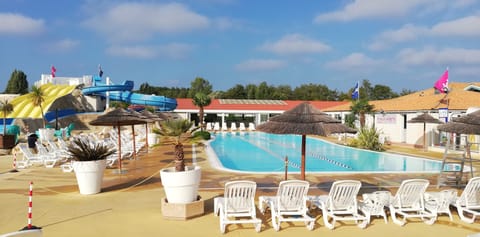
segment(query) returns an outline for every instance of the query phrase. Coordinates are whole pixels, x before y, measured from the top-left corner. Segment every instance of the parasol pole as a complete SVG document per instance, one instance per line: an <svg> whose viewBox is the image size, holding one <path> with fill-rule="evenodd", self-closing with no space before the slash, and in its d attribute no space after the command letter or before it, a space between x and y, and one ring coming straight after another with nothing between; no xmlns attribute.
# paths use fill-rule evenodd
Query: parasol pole
<svg viewBox="0 0 480 237"><path fill-rule="evenodd" d="M119 148L118 155L119 171L120 175L122 172L122 168L121 153L122 153L121 150L121 135L120 126L117 126L118 136L118 140Z"/></svg>
<svg viewBox="0 0 480 237"><path fill-rule="evenodd" d="M285 156L285 160L284 158L285 164L285 169L284 180L287 180L288 168L288 156Z"/></svg>
<svg viewBox="0 0 480 237"><path fill-rule="evenodd" d="M145 130L146 136L147 136L145 140L147 141L145 141L146 147L146 152L148 153L149 146L148 139L148 133L149 135L148 130L148 123L145 123Z"/></svg>
<svg viewBox="0 0 480 237"><path fill-rule="evenodd" d="M304 134L302 134L302 138L301 153L301 180L305 180L305 162L306 140L306 135Z"/></svg>
<svg viewBox="0 0 480 237"><path fill-rule="evenodd" d="M130 125L132 126L132 130L133 144L133 158L135 161L137 157L136 154L137 156L136 152L136 148L135 139L136 141L135 137L135 133L134 124Z"/></svg>
<svg viewBox="0 0 480 237"><path fill-rule="evenodd" d="M426 124L424 121L423 132L423 140L424 152L428 151L427 150L426 145Z"/></svg>

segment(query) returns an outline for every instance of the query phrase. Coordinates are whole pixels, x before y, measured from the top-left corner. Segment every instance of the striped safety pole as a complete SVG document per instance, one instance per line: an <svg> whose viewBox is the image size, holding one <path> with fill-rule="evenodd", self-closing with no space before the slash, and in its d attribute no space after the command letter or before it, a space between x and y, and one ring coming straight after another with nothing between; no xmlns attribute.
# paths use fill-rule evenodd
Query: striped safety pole
<svg viewBox="0 0 480 237"><path fill-rule="evenodd" d="M31 180L30 185L29 197L28 210L28 229L31 229L32 227L32 201L33 187L33 183Z"/></svg>
<svg viewBox="0 0 480 237"><path fill-rule="evenodd" d="M13 162L13 168L15 171L17 167L16 166L16 153L14 153Z"/></svg>

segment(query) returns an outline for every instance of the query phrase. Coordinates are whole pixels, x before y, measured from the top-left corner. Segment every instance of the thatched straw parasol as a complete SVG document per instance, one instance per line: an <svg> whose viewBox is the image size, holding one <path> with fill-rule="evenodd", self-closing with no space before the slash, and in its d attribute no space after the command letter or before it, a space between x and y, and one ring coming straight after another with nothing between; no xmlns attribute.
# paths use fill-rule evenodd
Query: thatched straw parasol
<svg viewBox="0 0 480 237"><path fill-rule="evenodd" d="M426 145L426 123L436 123L438 124L443 123L443 122L433 117L427 113L423 113L423 114L417 116L413 118L408 121L410 123L423 123L423 143L424 151L427 151L428 149Z"/></svg>
<svg viewBox="0 0 480 237"><path fill-rule="evenodd" d="M158 121L162 121L167 119L167 116L163 115L164 114L158 115L154 114L147 110L143 110L140 114L146 117L148 121L147 121L148 123L152 123ZM147 136L148 136L149 132L148 131L148 125L147 123L145 124L146 132ZM149 144L148 143L148 137L147 137L146 142L146 147L148 153Z"/></svg>
<svg viewBox="0 0 480 237"><path fill-rule="evenodd" d="M454 118L452 119L454 123L455 122L467 124L476 125L480 125L480 110L473 112L465 115L465 116Z"/></svg>
<svg viewBox="0 0 480 237"><path fill-rule="evenodd" d="M438 130L451 133L464 134L473 134L480 135L480 110L475 112L474 112L458 118L453 118L452 121L442 125L439 125L437 128Z"/></svg>
<svg viewBox="0 0 480 237"><path fill-rule="evenodd" d="M329 115L317 109L308 102L304 102L290 110L286 111L282 114L273 117L267 122L258 126L257 130L269 133L280 134L295 134L302 135L301 154L301 178L305 181L305 154L306 134L315 135L326 136L333 133L356 133L355 129L345 126L338 120L333 118Z"/></svg>
<svg viewBox="0 0 480 237"><path fill-rule="evenodd" d="M120 174L122 171L121 164L121 137L120 126L140 124L146 123L145 120L121 108L117 108L97 117L96 119L89 122L90 125L97 126L112 126L117 127L118 135L118 156L119 168ZM134 131L133 134L134 136Z"/></svg>

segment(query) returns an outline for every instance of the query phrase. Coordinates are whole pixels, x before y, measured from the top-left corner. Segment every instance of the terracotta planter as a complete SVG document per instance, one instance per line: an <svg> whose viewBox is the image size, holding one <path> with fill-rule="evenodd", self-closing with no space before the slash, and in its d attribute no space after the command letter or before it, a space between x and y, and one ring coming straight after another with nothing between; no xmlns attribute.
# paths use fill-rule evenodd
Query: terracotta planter
<svg viewBox="0 0 480 237"><path fill-rule="evenodd" d="M14 147L15 145L15 135L8 134L4 135L2 135L4 134L0 135L0 149L10 149Z"/></svg>
<svg viewBox="0 0 480 237"><path fill-rule="evenodd" d="M160 170L161 181L164 188L166 194L166 198L169 203L189 203L193 202L197 200L198 193L198 189L201 177L201 168L197 166L186 166L185 171L181 172L175 172L175 167L167 168Z"/></svg>
<svg viewBox="0 0 480 237"><path fill-rule="evenodd" d="M91 161L76 161L73 163L73 167L76 177L80 193L81 194L87 195L99 193L101 190L104 173L106 166L106 161L104 158L103 160Z"/></svg>

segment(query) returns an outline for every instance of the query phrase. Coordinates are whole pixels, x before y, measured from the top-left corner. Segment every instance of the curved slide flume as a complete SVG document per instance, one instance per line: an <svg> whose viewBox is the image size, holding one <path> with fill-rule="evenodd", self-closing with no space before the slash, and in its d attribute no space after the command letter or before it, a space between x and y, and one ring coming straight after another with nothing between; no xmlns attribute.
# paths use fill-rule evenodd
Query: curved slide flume
<svg viewBox="0 0 480 237"><path fill-rule="evenodd" d="M132 104L152 106L156 106L160 111L171 111L175 109L177 105L176 99L165 97L166 96L148 95L130 92L134 87L133 81L126 81L121 84L105 84L96 82L94 86L88 87L82 89L82 94L87 95L100 94L104 96L107 91L109 92L109 97L111 100L122 101Z"/></svg>

